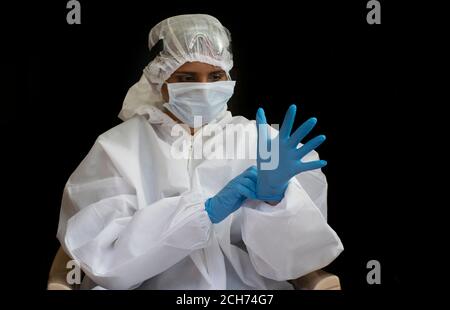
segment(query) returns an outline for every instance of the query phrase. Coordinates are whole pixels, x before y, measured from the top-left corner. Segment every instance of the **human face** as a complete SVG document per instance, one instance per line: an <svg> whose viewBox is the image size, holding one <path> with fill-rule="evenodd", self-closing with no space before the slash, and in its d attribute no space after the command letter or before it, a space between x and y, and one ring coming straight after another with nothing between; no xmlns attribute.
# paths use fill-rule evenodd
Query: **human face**
<svg viewBox="0 0 450 310"><path fill-rule="evenodd" d="M168 83L195 82L199 82L203 83L210 82L223 81L227 80L227 75L225 71L219 67L204 63L200 62L187 62L177 69L166 81ZM164 101L167 102L169 101L169 97L167 88L167 84L163 84L161 90Z"/></svg>

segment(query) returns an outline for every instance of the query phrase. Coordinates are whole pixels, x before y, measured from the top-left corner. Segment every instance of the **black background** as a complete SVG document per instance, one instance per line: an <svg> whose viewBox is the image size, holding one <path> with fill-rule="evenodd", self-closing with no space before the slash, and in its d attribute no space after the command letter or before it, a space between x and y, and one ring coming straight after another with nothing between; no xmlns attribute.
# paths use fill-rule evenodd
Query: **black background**
<svg viewBox="0 0 450 310"><path fill-rule="evenodd" d="M120 123L117 115L127 91L139 78L148 60L147 36L150 29L163 18L186 13L206 13L217 17L232 33L235 67L231 75L238 82L231 106L232 112L253 119L258 106L264 106L269 123L280 123L288 106L292 103L298 104L297 126L312 115L320 120L314 133L325 133L328 139L318 152L329 164L324 170L329 182L329 222L341 238L346 250L326 269L339 275L347 296L358 296L358 292L396 291L408 286L405 275L410 254L409 217L412 212L410 202L419 199L417 191L419 186L410 179L409 150L417 137L414 127L421 110L414 105L413 74L417 68L416 55L411 52L417 32L401 22L406 7L394 7L391 1L382 1L382 25L368 25L366 21L366 1L309 1L258 3L247 4L242 1L165 1L81 1L81 25L67 25L65 1L35 2L15 7L14 18L5 25L13 50L4 63L11 71L6 93L13 98L3 109L4 141L10 145L7 162L21 163L4 166L9 181L12 213L13 238L8 238L11 248L18 254L10 259L26 275L29 286L41 290L45 289L50 264L59 245L55 237L63 188L67 179L87 153L99 134ZM381 262L381 285L368 285L366 281L366 264L371 258Z"/></svg>

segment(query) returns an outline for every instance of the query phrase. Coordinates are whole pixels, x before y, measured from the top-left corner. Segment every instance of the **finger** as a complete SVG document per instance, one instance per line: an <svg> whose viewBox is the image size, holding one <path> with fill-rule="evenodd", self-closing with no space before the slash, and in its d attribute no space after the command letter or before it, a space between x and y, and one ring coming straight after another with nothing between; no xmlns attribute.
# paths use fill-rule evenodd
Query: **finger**
<svg viewBox="0 0 450 310"><path fill-rule="evenodd" d="M296 112L297 108L295 104L292 104L288 109L284 118L282 126L280 130L280 137L283 139L289 138L295 120Z"/></svg>
<svg viewBox="0 0 450 310"><path fill-rule="evenodd" d="M317 120L314 116L306 121L299 127L297 129L291 136L289 139L289 146L293 147L298 145L311 130L313 129L317 122Z"/></svg>
<svg viewBox="0 0 450 310"><path fill-rule="evenodd" d="M234 178L233 179L234 181L239 182L240 179L244 178L248 178L256 181L257 175L257 169L254 165L249 167L240 174Z"/></svg>
<svg viewBox="0 0 450 310"><path fill-rule="evenodd" d="M266 141L268 136L268 127L265 113L263 108L259 108L258 111L257 113L256 111L256 129L258 132L258 136L262 141Z"/></svg>
<svg viewBox="0 0 450 310"><path fill-rule="evenodd" d="M258 136L258 144L261 141L265 143L267 141L268 135L268 127L265 115L263 108L259 108L257 112L256 119L257 128Z"/></svg>
<svg viewBox="0 0 450 310"><path fill-rule="evenodd" d="M245 179L239 180L241 181L237 183L237 186L242 185L240 186L244 186L250 190L255 191L256 191L256 180L252 180L247 178L243 178Z"/></svg>
<svg viewBox="0 0 450 310"><path fill-rule="evenodd" d="M255 175L251 175L246 177L239 179L240 180L236 183L241 184L251 184L248 182L254 183L252 184L256 184L257 180L257 176Z"/></svg>
<svg viewBox="0 0 450 310"><path fill-rule="evenodd" d="M327 165L327 162L324 160L316 160L318 161L314 161L303 163L300 164L300 168L298 172L297 170L297 174L301 172L318 169L323 167Z"/></svg>
<svg viewBox="0 0 450 310"><path fill-rule="evenodd" d="M261 148L264 147L268 152L270 149L269 130L265 115L263 108L259 108L256 115L256 120L258 139L257 149L258 163L260 163L261 159L261 155L260 153L262 152Z"/></svg>
<svg viewBox="0 0 450 310"><path fill-rule="evenodd" d="M240 176L245 178L246 177L250 178L251 179L256 180L257 174L257 170L256 166L253 165L246 169Z"/></svg>
<svg viewBox="0 0 450 310"><path fill-rule="evenodd" d="M302 158L307 154L322 144L326 139L325 135L320 135L310 140L296 151L296 156L301 159Z"/></svg>
<svg viewBox="0 0 450 310"><path fill-rule="evenodd" d="M256 197L256 188L255 190L247 188L247 187L242 185L238 185L237 189L239 193L243 196L247 198L255 199Z"/></svg>
<svg viewBox="0 0 450 310"><path fill-rule="evenodd" d="M250 192L254 194L255 197L256 195L256 179L255 181L248 179L243 179L242 181L235 185L238 191L241 195L245 195L242 192L242 188L246 188L246 192L245 196L248 197L248 193Z"/></svg>
<svg viewBox="0 0 450 310"><path fill-rule="evenodd" d="M265 115L264 109L260 107L261 108L258 108L256 116L256 121L257 125L262 124L267 124L267 123Z"/></svg>

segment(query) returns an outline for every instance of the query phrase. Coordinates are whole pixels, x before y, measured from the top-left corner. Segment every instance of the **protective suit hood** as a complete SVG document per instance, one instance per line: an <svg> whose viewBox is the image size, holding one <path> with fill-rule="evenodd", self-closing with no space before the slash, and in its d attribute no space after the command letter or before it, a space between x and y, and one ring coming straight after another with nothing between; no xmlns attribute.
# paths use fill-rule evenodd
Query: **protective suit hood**
<svg viewBox="0 0 450 310"><path fill-rule="evenodd" d="M231 49L231 37L229 31L214 17L202 14L181 15L168 18L157 24L149 33L149 49L154 53L157 48L156 56L145 68L139 81L129 89L118 117L124 121L136 115L149 115L155 111L152 106L162 111L164 102L161 92L161 85L184 63L198 61L222 68L229 77L229 72L233 65Z"/></svg>

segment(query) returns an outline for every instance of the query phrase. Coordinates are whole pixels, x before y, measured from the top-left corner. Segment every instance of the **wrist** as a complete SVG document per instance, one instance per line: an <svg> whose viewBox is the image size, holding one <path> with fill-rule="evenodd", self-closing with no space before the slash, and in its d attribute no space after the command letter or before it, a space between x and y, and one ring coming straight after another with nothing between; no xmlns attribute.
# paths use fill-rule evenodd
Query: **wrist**
<svg viewBox="0 0 450 310"><path fill-rule="evenodd" d="M214 216L213 207L213 203L212 198L210 198L206 200L204 206L206 207L204 208L208 215L212 223L215 224L221 221Z"/></svg>
<svg viewBox="0 0 450 310"><path fill-rule="evenodd" d="M288 184L286 182L286 184L282 186L272 187L266 187L262 189L258 188L257 193L257 197L255 197L259 200L262 200L272 205L277 204L283 199L284 195L286 189Z"/></svg>

